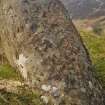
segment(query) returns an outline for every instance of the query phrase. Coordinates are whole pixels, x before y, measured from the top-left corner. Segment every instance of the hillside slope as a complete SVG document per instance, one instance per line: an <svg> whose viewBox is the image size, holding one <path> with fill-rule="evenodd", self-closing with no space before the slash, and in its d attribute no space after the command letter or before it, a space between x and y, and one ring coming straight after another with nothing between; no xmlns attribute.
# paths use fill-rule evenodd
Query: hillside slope
<svg viewBox="0 0 105 105"><path fill-rule="evenodd" d="M96 17L94 18L98 17L103 16L105 15L105 0L61 0L66 6L71 15L72 15L73 19L76 18L74 19L83 18L91 18Z"/></svg>

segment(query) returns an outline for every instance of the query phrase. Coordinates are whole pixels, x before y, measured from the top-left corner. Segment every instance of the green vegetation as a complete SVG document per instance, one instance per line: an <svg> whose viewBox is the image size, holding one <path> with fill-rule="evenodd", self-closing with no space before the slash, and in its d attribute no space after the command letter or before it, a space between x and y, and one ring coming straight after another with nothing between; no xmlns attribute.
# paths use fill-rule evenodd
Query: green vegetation
<svg viewBox="0 0 105 105"><path fill-rule="evenodd" d="M95 24L93 28L93 32L99 35L101 35L103 31L103 27L99 24Z"/></svg>
<svg viewBox="0 0 105 105"><path fill-rule="evenodd" d="M20 93L16 94L17 93L11 93L3 91L0 91L0 105L44 105L40 98L40 93L36 91L34 92L29 89L27 89L23 88Z"/></svg>
<svg viewBox="0 0 105 105"><path fill-rule="evenodd" d="M0 65L0 79L7 79L18 80L22 80L22 78L18 71L17 71L9 65Z"/></svg>
<svg viewBox="0 0 105 105"><path fill-rule="evenodd" d="M92 31L81 30L80 32L84 42L90 54L93 64L93 65L95 69L95 71L99 79L102 83L103 87L105 87L105 35L100 35L102 36L98 35Z"/></svg>
<svg viewBox="0 0 105 105"><path fill-rule="evenodd" d="M16 93L12 92L8 92L4 90L6 89L0 89L0 105L44 105L40 97L41 96L40 92L36 90L34 92L31 88L30 90L29 87L23 85L22 87L17 87ZM18 72L13 68L9 65L0 65L0 80L6 79L7 81L9 80L18 81L22 81L22 77L20 76L19 72Z"/></svg>

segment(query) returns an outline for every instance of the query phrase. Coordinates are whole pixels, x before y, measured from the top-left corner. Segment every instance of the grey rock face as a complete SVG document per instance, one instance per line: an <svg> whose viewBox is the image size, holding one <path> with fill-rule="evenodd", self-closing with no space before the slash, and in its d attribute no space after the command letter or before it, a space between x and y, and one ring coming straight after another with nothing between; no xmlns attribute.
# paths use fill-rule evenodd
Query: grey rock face
<svg viewBox="0 0 105 105"><path fill-rule="evenodd" d="M86 50L77 31L71 21L67 12L61 2L57 0L0 0L0 34L2 46L7 58L11 65L17 68L20 72L26 81L32 86L34 86L43 92L42 97L45 103L49 105L103 105L102 89L100 85L93 75L91 71L91 61L90 61Z"/></svg>

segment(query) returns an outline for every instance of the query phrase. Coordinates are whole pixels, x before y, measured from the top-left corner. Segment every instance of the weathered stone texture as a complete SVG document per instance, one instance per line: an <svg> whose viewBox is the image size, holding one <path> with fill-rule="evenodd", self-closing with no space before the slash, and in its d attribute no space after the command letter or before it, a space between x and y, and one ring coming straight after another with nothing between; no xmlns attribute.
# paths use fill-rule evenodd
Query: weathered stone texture
<svg viewBox="0 0 105 105"><path fill-rule="evenodd" d="M93 75L91 71L91 63L88 56L87 52L83 44L79 35L71 21L67 12L61 2L57 0L0 0L0 35L3 48L7 58L12 66L17 67L23 76L26 81L33 86L43 91L41 98L49 105L103 105L102 89L100 85Z"/></svg>

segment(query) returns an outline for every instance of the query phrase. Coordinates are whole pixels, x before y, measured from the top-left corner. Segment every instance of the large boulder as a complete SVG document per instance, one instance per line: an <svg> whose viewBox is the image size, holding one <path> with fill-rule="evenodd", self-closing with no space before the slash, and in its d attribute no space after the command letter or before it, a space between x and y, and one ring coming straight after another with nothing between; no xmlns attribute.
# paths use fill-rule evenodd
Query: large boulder
<svg viewBox="0 0 105 105"><path fill-rule="evenodd" d="M2 46L4 50L6 56L9 62L12 66L17 68L20 72L29 85L35 87L42 92L41 98L49 105L103 105L102 88L98 82L95 78L91 70L91 61L78 33L71 21L67 12L61 2L57 0L0 0L0 35Z"/></svg>

